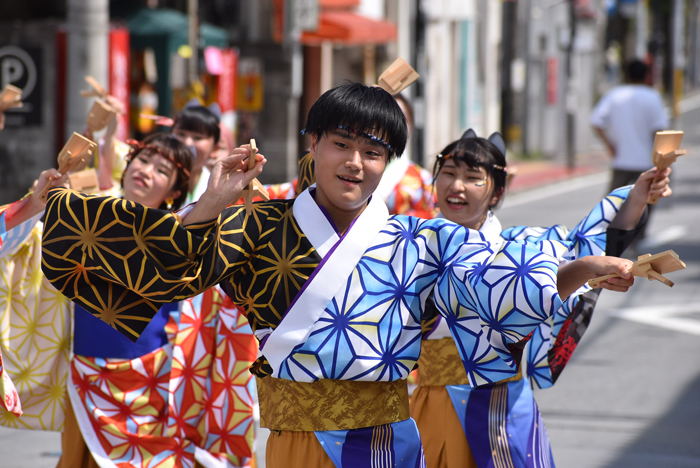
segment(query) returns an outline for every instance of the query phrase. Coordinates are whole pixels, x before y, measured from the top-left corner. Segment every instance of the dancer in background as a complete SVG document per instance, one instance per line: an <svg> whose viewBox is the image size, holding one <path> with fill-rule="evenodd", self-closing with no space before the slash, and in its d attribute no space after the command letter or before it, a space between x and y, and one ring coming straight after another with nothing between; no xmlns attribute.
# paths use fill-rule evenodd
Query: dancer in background
<svg viewBox="0 0 700 468"><path fill-rule="evenodd" d="M509 346L519 362L516 375L483 385L483 379L478 374L468 376L464 369L458 348L450 333L449 321L439 315L432 299L428 299L423 324L423 344L418 370L418 387L411 398L411 415L416 421L423 440L428 468L452 468L504 466L519 467L554 467L548 438L530 384L543 388L554 384L589 323L599 290L592 291L585 285L551 316L519 342ZM563 225L544 228L515 227L504 231L493 210L503 200L507 171L504 142L498 133L486 140L469 130L461 139L448 145L438 156L434 169L436 189L441 216L469 229L479 230L486 240L496 245L512 240L536 243L548 240L570 241L573 245L574 257L586 262L602 255L620 255L645 222L646 199L651 194L669 196L668 170L658 174L652 170L642 174L634 186L615 190L596 206L586 218L570 232Z"/></svg>
<svg viewBox="0 0 700 468"><path fill-rule="evenodd" d="M3 415L3 424L10 427L63 431L61 467L88 466L150 466L154 459L178 467L193 467L196 459L202 466L248 466L252 455L252 378L246 370L257 354L249 326L219 288L210 289L195 298L160 308L140 339L134 343L115 329L118 319L109 324L94 317L79 306L75 306L72 337L71 320L72 304L46 281L40 270L42 225L36 221L43 213L44 205L32 194L12 222L28 220L10 232L27 233L25 240L0 252L6 287L4 318L11 324L3 330L2 348L10 355L14 366L9 372L25 376L19 389L28 406L23 417L18 419ZM122 183L125 198L158 209L173 209L183 204L193 158L189 150L169 134L158 134L147 138L143 143L133 141ZM108 294L102 299L114 315L132 305ZM48 180L61 177L54 169L43 172L37 187L38 193ZM72 343L74 358L69 358Z"/></svg>
<svg viewBox="0 0 700 468"><path fill-rule="evenodd" d="M175 117L171 132L177 139L189 147L194 149L195 157L187 195L187 204L198 200L206 188L210 173L208 165L216 154L216 150L221 134L219 118L208 108L191 101Z"/></svg>

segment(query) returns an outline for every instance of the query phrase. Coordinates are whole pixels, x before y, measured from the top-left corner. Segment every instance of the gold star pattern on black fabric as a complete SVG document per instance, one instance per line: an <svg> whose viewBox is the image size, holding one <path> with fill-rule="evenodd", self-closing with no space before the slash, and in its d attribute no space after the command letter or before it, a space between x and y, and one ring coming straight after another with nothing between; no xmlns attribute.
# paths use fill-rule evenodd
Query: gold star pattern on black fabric
<svg viewBox="0 0 700 468"><path fill-rule="evenodd" d="M313 158L311 157L311 153L307 152L303 157L299 159L298 166L298 178L295 190L295 193L297 197L308 188L315 183L315 164Z"/></svg>
<svg viewBox="0 0 700 468"><path fill-rule="evenodd" d="M244 308L253 329L276 327L290 304L321 259L299 227L292 214L293 200L256 203L251 216L246 216L244 206L228 207L216 221L183 227L178 216L165 211L149 209L127 200L86 195L62 188L50 191L43 243L43 271L51 283L65 295L130 338L136 340L149 321L162 304L194 296L221 282L236 304Z"/></svg>

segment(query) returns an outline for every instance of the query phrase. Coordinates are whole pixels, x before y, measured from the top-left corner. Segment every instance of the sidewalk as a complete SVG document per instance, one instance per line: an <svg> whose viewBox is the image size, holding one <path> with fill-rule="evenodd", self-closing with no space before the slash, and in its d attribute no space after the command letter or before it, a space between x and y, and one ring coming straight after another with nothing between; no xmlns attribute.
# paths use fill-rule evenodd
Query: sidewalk
<svg viewBox="0 0 700 468"><path fill-rule="evenodd" d="M514 176L509 185L508 189L511 194L538 188L546 185L582 176L607 171L610 166L610 159L605 153L593 153L589 154L576 154L576 166L570 170L564 162L558 160L516 161L509 164L509 169Z"/></svg>

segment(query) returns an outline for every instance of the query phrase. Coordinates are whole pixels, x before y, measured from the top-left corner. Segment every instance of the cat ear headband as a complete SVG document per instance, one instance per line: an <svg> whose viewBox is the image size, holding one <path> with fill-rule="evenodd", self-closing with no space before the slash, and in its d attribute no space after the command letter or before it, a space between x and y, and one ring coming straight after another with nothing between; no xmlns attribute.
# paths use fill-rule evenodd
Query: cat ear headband
<svg viewBox="0 0 700 468"><path fill-rule="evenodd" d="M490 141L498 150L502 154L505 160L506 154L506 147L505 142L502 136L499 132L494 132L488 137L488 141ZM464 132L460 138L460 140L465 139L477 138L477 134L474 130L470 128ZM495 169L500 170L507 173L508 172L506 167L494 164L491 166ZM439 153L438 158L440 159L444 158L447 159L451 157L451 155L445 156Z"/></svg>

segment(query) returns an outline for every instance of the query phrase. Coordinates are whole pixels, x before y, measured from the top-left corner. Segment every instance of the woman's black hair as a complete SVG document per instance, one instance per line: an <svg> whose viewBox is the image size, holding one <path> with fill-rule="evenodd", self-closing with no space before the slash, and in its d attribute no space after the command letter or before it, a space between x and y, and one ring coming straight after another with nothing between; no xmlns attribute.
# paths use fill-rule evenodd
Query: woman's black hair
<svg viewBox="0 0 700 468"><path fill-rule="evenodd" d="M376 137L387 147L389 154L388 160L401 155L405 148L408 135L406 119L393 96L383 89L375 86L370 87L359 83L345 83L327 91L314 103L309 112L303 133L311 134L320 138L330 131L334 131L340 127L360 135L370 135Z"/></svg>
<svg viewBox="0 0 700 468"><path fill-rule="evenodd" d="M172 207L168 208L165 200L158 209L170 209L174 210L182 207L187 197L189 180L193 165L194 157L189 148L170 134L164 133L156 133L145 138L142 143L145 147L135 149L127 163L127 165L122 176L121 185L124 186L124 177L129 166L133 160L137 157L140 152L149 150L149 147L155 147L159 153L161 153L175 164L177 172L177 177L173 188L180 191L180 196L174 200Z"/></svg>
<svg viewBox="0 0 700 468"><path fill-rule="evenodd" d="M504 192L506 185L507 174L506 169L506 160L505 156L497 146L488 139L472 136L464 138L462 138L447 145L438 156L433 167L433 183L434 187L438 176L446 160L451 159L464 164L471 169L484 168L487 174L493 181L493 194ZM503 198L502 194L498 202L490 208L493 208L499 204Z"/></svg>
<svg viewBox="0 0 700 468"><path fill-rule="evenodd" d="M220 134L219 119L208 108L201 106L185 106L177 115L173 124L172 130L181 129L200 133L214 138L214 145L218 144Z"/></svg>

